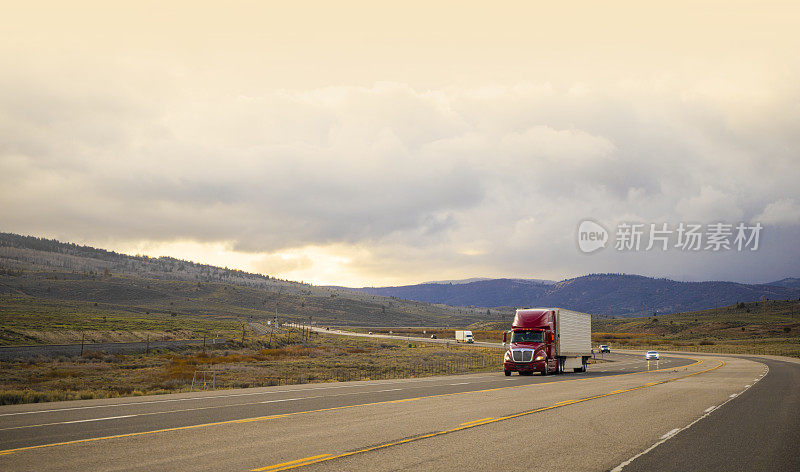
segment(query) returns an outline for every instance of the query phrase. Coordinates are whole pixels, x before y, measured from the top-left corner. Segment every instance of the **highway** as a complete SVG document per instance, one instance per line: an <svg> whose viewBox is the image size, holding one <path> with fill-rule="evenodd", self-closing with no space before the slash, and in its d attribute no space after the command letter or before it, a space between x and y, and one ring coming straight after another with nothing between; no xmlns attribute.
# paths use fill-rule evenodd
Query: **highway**
<svg viewBox="0 0 800 472"><path fill-rule="evenodd" d="M748 449L748 463L769 464L769 470L796 470L797 452L785 449L798 434L797 370L800 365L773 360L713 356L673 355L663 358L659 371L649 372L640 354L611 354L612 362L590 366L590 373L507 378L500 372L429 378L303 385L115 399L0 406L0 470L220 470L458 470L518 470L530 461L547 470L630 470L688 470L687 461L707 458L709 450L722 451L712 458L720 470L731 470L741 454L725 454L725 445L755 437L776 447ZM774 400L774 387L778 385L786 415L743 416L738 409L759 408ZM763 437L748 429L728 427L728 421L755 422ZM716 435L701 431L717 420ZM691 457L686 455L687 446L685 440L696 447ZM666 450L673 462L656 456ZM681 455L667 448L681 447Z"/></svg>
<svg viewBox="0 0 800 472"><path fill-rule="evenodd" d="M452 338L439 338L433 339L429 337L418 337L395 334L374 334L362 333L337 329L329 329L313 326L291 323L285 323L285 326L296 328L306 328L319 333L341 335L345 336L378 338L414 342L422 342L438 344L453 344L457 342ZM487 347L503 348L503 344L499 342L492 342L478 341L473 343L469 343L470 345ZM257 327L257 323L250 323L257 331L262 331L267 332L263 325Z"/></svg>

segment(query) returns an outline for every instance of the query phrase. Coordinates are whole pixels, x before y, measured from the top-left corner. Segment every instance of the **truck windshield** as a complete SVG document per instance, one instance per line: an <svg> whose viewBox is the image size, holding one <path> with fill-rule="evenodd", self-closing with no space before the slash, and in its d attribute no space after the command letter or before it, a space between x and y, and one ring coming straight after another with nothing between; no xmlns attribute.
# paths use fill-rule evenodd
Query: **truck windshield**
<svg viewBox="0 0 800 472"><path fill-rule="evenodd" d="M512 342L517 343L524 342L528 342L539 343L543 342L544 336L544 332L539 330L526 330L522 331L513 331Z"/></svg>

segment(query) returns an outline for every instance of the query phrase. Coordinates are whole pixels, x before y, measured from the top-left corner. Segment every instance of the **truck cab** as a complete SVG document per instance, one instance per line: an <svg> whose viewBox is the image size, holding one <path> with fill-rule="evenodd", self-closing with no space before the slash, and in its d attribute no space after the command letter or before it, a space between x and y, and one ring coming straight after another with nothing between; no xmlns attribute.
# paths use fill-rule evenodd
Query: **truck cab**
<svg viewBox="0 0 800 472"><path fill-rule="evenodd" d="M503 333L503 343L510 343L504 358L504 371L507 376L514 372L518 372L522 375L531 375L535 372L541 372L544 376L557 370L557 360L554 350L555 313L551 310L541 309L530 309L528 310L518 310L513 323L511 331Z"/></svg>

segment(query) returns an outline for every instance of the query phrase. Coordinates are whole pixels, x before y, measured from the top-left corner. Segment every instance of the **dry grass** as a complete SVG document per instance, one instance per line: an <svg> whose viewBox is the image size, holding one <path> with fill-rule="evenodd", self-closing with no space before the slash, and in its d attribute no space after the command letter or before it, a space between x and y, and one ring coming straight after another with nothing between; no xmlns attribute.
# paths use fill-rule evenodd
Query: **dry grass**
<svg viewBox="0 0 800 472"><path fill-rule="evenodd" d="M593 320L593 342L620 348L678 350L699 352L778 355L800 357L800 301L788 300L740 303L736 305L703 311L665 315L655 317L602 320Z"/></svg>
<svg viewBox="0 0 800 472"><path fill-rule="evenodd" d="M25 362L0 362L0 404L157 394L190 390L195 372L199 370L214 370L216 388L236 388L303 383L414 377L501 369L502 351L495 349L486 349L474 346L448 346L424 343L409 346L408 342L316 335L301 344L299 335L282 337L283 342L289 339L288 344L270 346L265 338L252 340L244 344L217 345L207 351L197 348L187 348L177 351L158 351L148 356L140 354L123 355L88 352L82 357L63 357Z"/></svg>

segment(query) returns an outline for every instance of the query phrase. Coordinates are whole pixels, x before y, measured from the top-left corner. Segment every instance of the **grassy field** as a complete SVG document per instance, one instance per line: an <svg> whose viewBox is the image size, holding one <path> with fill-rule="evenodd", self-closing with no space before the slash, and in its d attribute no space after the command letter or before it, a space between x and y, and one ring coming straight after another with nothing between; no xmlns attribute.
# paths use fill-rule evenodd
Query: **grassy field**
<svg viewBox="0 0 800 472"><path fill-rule="evenodd" d="M592 321L593 339L594 344L606 344L620 348L674 350L706 352L769 354L800 357L800 301L788 300L743 303L709 310L639 318L611 319L600 319Z"/></svg>
<svg viewBox="0 0 800 472"><path fill-rule="evenodd" d="M85 336L86 342L110 342L141 341L149 336L154 339L181 339L198 338L206 336L231 337L241 332L241 322L221 315L209 315L201 316L167 310L125 309L110 303L63 300L55 300L16 295L0 295L0 345L78 343Z"/></svg>
<svg viewBox="0 0 800 472"><path fill-rule="evenodd" d="M64 357L18 362L0 362L0 404L6 404L153 394L189 391L196 371L214 371L215 388L237 388L305 383L416 377L471 372L500 370L502 362L502 352L497 349L489 349L472 346L446 346L426 343L414 344L399 340L377 340L312 333L308 339L302 339L299 331L291 331L274 339L270 345L267 337L254 338L244 343L232 343L206 350L195 348L170 351L156 351L150 354L110 355L89 351L81 357Z"/></svg>

